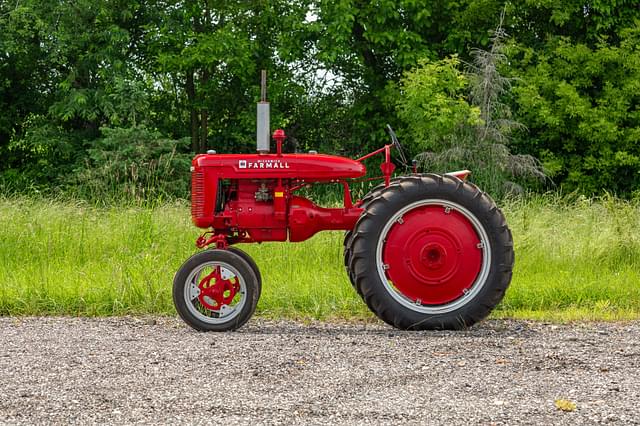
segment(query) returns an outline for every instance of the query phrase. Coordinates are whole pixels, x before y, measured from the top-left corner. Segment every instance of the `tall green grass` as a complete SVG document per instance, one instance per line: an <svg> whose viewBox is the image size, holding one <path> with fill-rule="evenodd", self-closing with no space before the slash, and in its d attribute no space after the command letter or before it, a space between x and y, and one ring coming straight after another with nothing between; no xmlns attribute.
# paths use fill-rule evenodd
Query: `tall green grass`
<svg viewBox="0 0 640 426"><path fill-rule="evenodd" d="M199 231L191 225L188 207L184 202L150 207L128 207L96 208L80 202L59 201L14 197L0 199L0 315L69 314L73 315L172 314L171 286L173 275L185 259L196 251L193 243ZM505 299L493 315L553 320L591 319L599 320L640 318L640 204L605 198L597 200L545 196L504 203L503 208L513 232L516 248L516 265L513 281ZM240 246L257 261L263 275L263 292L258 307L258 314L271 317L316 318L338 317L371 319L371 315L350 285L342 264L342 232L324 232L304 243L270 243Z"/></svg>
<svg viewBox="0 0 640 426"><path fill-rule="evenodd" d="M581 197L570 198L555 196L547 196L507 203L503 208L514 236L516 259L513 282L496 315L541 319L571 320L576 319L640 319L640 203L621 200L608 196L597 199Z"/></svg>

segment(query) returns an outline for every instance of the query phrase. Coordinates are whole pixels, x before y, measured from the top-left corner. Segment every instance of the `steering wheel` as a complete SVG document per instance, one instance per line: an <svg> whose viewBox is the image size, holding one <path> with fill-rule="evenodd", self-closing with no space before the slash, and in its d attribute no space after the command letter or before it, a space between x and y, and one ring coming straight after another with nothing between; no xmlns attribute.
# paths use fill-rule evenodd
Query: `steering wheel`
<svg viewBox="0 0 640 426"><path fill-rule="evenodd" d="M395 133L391 126L388 123L386 126L386 130L389 134L391 138L392 142L398 153L400 160L404 166L408 167L408 163L405 154L404 150Z"/></svg>

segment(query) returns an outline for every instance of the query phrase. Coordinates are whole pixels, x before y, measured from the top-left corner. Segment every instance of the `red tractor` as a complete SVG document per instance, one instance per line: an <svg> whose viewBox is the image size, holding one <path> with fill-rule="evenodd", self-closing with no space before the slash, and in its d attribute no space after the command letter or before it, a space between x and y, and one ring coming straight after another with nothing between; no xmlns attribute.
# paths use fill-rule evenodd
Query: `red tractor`
<svg viewBox="0 0 640 426"><path fill-rule="evenodd" d="M352 285L368 306L379 318L397 328L416 330L465 328L485 318L503 297L511 279L514 260L512 236L501 211L487 194L465 180L470 172L462 171L440 175L415 173L393 178L392 148L402 155L402 146L389 126L392 143L356 160L311 152L304 154L282 154L283 130L272 133L277 145L276 153L269 153L269 104L265 101L264 74L262 101L258 105L258 154L220 154L213 151L198 155L192 161L191 219L197 227L208 229L196 242L199 248L212 247L190 257L175 275L173 287L174 303L179 314L187 324L200 331L228 331L242 326L254 313L261 291L261 275L255 262L235 244L270 241L302 242L322 230L346 230L344 241L344 263ZM343 189L343 206L338 208L321 207L295 193L302 188L318 183L340 183ZM385 155L381 167L383 182L358 201L353 202L349 184L366 176L364 160L376 154Z"/></svg>

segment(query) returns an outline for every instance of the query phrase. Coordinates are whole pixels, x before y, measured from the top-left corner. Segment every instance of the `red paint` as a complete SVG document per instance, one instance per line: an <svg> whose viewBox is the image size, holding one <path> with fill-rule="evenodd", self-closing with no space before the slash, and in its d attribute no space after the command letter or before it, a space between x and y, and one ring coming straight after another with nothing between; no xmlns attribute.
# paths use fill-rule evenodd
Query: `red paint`
<svg viewBox="0 0 640 426"><path fill-rule="evenodd" d="M216 266L213 271L202 279L198 285L200 292L198 298L201 304L206 308L210 310L217 311L224 305L230 305L236 294L240 289L238 279L234 278L226 280L222 278L220 266Z"/></svg>
<svg viewBox="0 0 640 426"><path fill-rule="evenodd" d="M203 248L208 246L214 243L217 249L227 249L228 245L227 237L223 234L215 234L208 238L206 238L206 235L214 233L211 232L207 232L198 237L195 245L199 248Z"/></svg>
<svg viewBox="0 0 640 426"><path fill-rule="evenodd" d="M280 156L276 154L200 154L193 159L192 164L198 171L207 168L216 175L229 179L263 179L276 178L304 180L308 182L324 182L348 178L355 178L364 176L366 172L364 165L348 158L321 154L284 154Z"/></svg>
<svg viewBox="0 0 640 426"><path fill-rule="evenodd" d="M471 173L471 171L467 170L460 170L462 171L457 171L446 173L446 175L448 175L456 177L462 180L466 180L467 178Z"/></svg>
<svg viewBox="0 0 640 426"><path fill-rule="evenodd" d="M381 166L384 182L388 185L395 168L390 158L390 151L393 145L385 146L356 160L336 156L319 154L282 154L279 147L277 154L199 154L192 160L192 219L194 224L201 228L212 229L198 238L197 247L203 248L213 244L220 249L225 249L227 245L243 242L284 241L302 241L323 230L352 230L362 211L357 201L354 206L349 187L349 180L364 177L367 171L361 162L377 154L384 154L384 160ZM324 208L293 194L297 190L309 184L333 182L342 184L344 193L344 205L340 208ZM281 129L274 131L273 137L280 147L286 136Z"/></svg>
<svg viewBox="0 0 640 426"><path fill-rule="evenodd" d="M277 154L278 156L282 155L282 145L286 137L285 133L282 129L278 129L276 130L275 130L272 136L273 139L276 140L277 148Z"/></svg>
<svg viewBox="0 0 640 426"><path fill-rule="evenodd" d="M217 177L203 168L197 167L192 167L191 178L191 214L194 225L201 228L206 228L210 226L214 216L214 208L217 192Z"/></svg>
<svg viewBox="0 0 640 426"><path fill-rule="evenodd" d="M317 206L309 200L303 197L293 196L291 201L291 205L289 217L289 240L293 242L303 241L323 230L345 230L352 229L363 210L360 208L325 208Z"/></svg>
<svg viewBox="0 0 640 426"><path fill-rule="evenodd" d="M391 145L386 145L384 150L385 154L385 160L380 166L381 171L382 171L385 183L385 186L389 186L392 173L395 169L395 165L391 162L390 157L390 151Z"/></svg>
<svg viewBox="0 0 640 426"><path fill-rule="evenodd" d="M387 276L398 290L407 297L424 305L435 305L449 303L461 297L474 283L481 269L482 261L482 251L478 246L480 240L471 222L460 212L453 210L447 212L443 206L428 205L416 208L404 214L401 223L395 223L388 232L383 252L383 261L388 267L386 271ZM405 256L397 256L401 252Z"/></svg>
<svg viewBox="0 0 640 426"><path fill-rule="evenodd" d="M367 174L364 165L351 159L336 156L317 154L200 154L192 162L192 218L195 225L202 228L214 228L213 235L207 238L203 236L196 242L199 248L215 243L218 248L225 248L227 244L239 242L283 241L301 241L324 229L348 230L352 228L362 209L354 208L346 179L358 178ZM344 189L344 208L327 209L315 205L309 201L293 195L294 190L318 182L341 182ZM274 139L281 143L286 137L283 131L275 130ZM215 202L218 197L224 202Z"/></svg>

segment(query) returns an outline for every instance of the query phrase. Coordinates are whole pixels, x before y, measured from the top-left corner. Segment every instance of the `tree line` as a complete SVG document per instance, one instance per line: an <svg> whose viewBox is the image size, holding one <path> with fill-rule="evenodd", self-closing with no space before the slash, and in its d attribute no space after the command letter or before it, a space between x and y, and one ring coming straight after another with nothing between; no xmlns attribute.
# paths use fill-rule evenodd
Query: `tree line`
<svg viewBox="0 0 640 426"><path fill-rule="evenodd" d="M464 141L462 153L473 153L478 140L491 149L503 149L494 159L533 158L548 179L535 181L513 175L507 178L522 186L543 189L552 185L591 194L607 191L628 197L640 191L640 4L635 0L502 1L466 0L430 2L415 0L221 0L4 0L0 4L0 187L13 191L62 191L86 197L102 197L123 191L138 196L187 196L188 162L193 153L215 148L219 152L252 152L255 148L255 103L259 97L259 70L268 69L273 128L282 126L289 136L286 150L311 150L356 156L387 141L384 124L393 125L413 156L452 151L458 140ZM496 27L501 29L499 60L494 61L497 77L508 83L483 111L477 100L478 52L493 52ZM501 138L489 138L477 129L489 123ZM484 156L472 165L483 167Z"/></svg>

